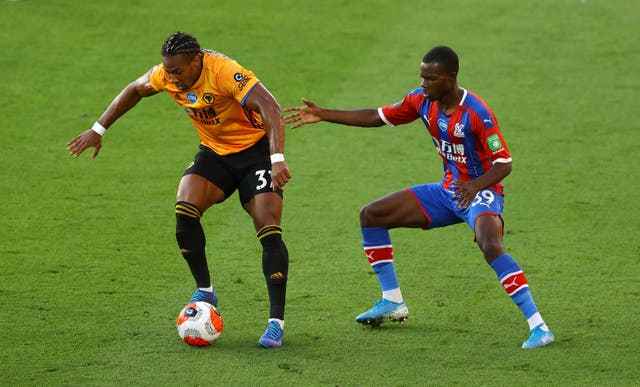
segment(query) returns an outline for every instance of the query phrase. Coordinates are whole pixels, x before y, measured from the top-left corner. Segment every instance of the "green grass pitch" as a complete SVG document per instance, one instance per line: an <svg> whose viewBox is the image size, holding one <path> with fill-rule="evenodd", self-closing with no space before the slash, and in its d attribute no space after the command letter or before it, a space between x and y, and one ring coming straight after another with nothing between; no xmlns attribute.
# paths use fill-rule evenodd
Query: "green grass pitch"
<svg viewBox="0 0 640 387"><path fill-rule="evenodd" d="M639 88L638 1L567 0L422 2L408 0L191 2L151 1L0 0L0 65L3 86L0 95L0 385L10 385L512 385L635 385L640 379L640 304L639 115L637 92ZM452 46L461 57L459 84L481 95L496 113L514 160L512 174L506 179L505 246L524 268L538 306L556 336L556 342L544 350L520 350L528 332L525 321L502 290L464 225L430 231L392 230L399 279L412 314L406 324L364 330L353 318L379 298L379 288L362 252L357 212L363 204L407 185L435 181L441 178L442 166L421 123L395 128L364 129L322 124L287 131L286 155L294 178L286 188L283 225L291 259L285 346L272 352L255 347L266 323L267 299L260 266L260 249L249 218L241 209L236 196L206 212L203 222L208 239L208 253L226 327L220 339L210 349L191 348L179 340L173 321L193 290L192 280L175 244L173 204L179 176L197 150L198 136L179 107L164 94L145 100L108 131L100 157L72 159L66 152L66 141L91 126L122 87L159 61L161 42L176 29L194 33L204 47L222 51L256 73L284 107L298 104L303 96L321 105L340 108L376 107L397 101L419 84L418 65L426 50L441 43Z"/></svg>

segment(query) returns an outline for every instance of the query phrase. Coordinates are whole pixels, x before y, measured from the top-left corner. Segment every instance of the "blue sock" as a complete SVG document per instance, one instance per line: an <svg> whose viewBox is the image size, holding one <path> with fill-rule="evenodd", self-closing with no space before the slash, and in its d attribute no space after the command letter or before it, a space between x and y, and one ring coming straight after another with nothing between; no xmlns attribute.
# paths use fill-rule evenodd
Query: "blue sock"
<svg viewBox="0 0 640 387"><path fill-rule="evenodd" d="M399 285L393 260L393 251L391 241L388 230L381 228L362 228L363 242L364 250L374 272L378 277L383 293L383 297L395 302L402 302L403 300L399 289Z"/></svg>
<svg viewBox="0 0 640 387"><path fill-rule="evenodd" d="M534 314L538 313L538 309L533 299L525 276L522 270L516 261L509 255L505 253L494 260L490 265L496 273L502 285L507 293L527 319L530 319Z"/></svg>

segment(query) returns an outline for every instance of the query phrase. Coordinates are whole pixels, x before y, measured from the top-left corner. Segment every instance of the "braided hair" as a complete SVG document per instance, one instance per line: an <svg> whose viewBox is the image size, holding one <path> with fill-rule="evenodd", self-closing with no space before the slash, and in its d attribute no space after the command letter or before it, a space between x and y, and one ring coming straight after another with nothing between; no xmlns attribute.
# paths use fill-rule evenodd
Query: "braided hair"
<svg viewBox="0 0 640 387"><path fill-rule="evenodd" d="M172 34L164 41L161 52L162 57L166 57L183 54L197 54L201 52L201 47L194 36L179 31Z"/></svg>

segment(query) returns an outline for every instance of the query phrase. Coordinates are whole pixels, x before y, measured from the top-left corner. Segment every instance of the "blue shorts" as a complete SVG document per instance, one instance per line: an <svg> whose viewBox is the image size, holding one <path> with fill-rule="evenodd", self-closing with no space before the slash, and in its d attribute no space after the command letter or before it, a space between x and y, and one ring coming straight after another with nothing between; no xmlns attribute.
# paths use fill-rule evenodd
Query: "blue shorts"
<svg viewBox="0 0 640 387"><path fill-rule="evenodd" d="M495 191L490 189L486 189L479 192L470 206L466 208L460 208L455 204L456 200L453 196L454 192L449 190L444 189L441 183L431 183L416 186L412 186L408 188L413 195L428 221L427 229L447 226L463 222L465 222L474 230L476 220L480 215L490 214L498 216L502 219L502 215L504 198Z"/></svg>

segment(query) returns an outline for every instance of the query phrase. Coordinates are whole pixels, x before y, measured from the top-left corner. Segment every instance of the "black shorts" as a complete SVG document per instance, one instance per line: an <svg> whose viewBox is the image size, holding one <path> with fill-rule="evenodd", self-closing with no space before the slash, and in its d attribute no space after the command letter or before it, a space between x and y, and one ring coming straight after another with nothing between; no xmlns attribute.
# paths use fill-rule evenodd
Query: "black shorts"
<svg viewBox="0 0 640 387"><path fill-rule="evenodd" d="M258 194L268 192L273 192L271 176L271 166L268 140L265 136L249 148L240 152L223 156L219 155L205 145L200 145L200 150L196 155L192 164L185 170L184 175L196 174L205 178L223 191L226 199L237 189L241 203L245 204ZM283 192L277 191L281 197Z"/></svg>

